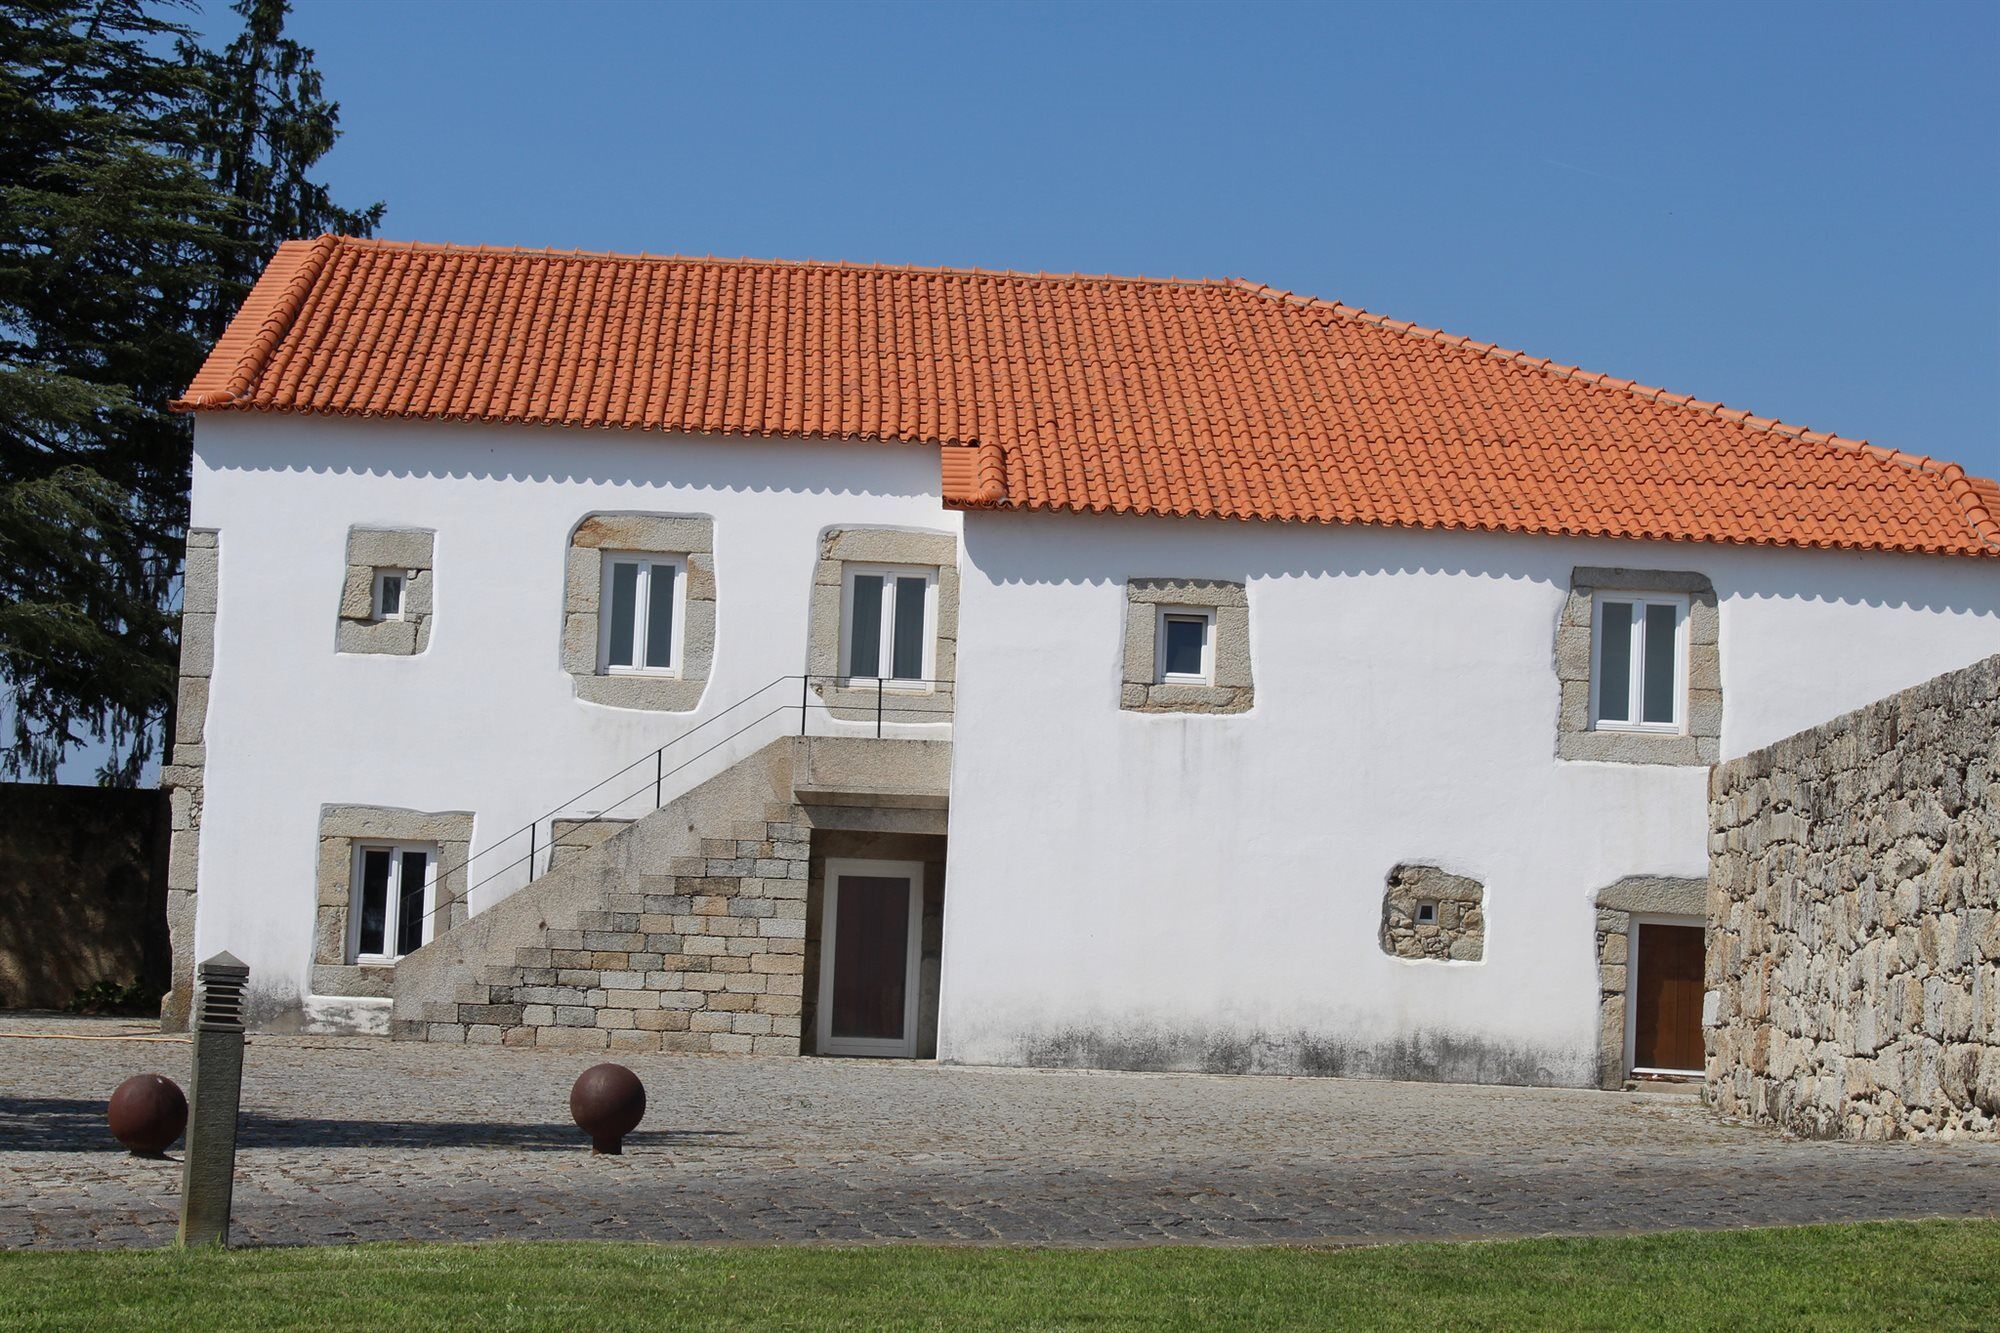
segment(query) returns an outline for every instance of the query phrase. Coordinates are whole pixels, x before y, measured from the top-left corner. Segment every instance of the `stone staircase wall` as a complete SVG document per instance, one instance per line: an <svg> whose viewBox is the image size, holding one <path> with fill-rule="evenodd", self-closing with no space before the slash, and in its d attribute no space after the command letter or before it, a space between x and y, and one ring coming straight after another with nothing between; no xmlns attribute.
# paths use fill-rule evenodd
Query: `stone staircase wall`
<svg viewBox="0 0 2000 1333"><path fill-rule="evenodd" d="M941 802L948 769L948 742L792 738L774 743L594 846L580 850L522 890L453 928L397 964L391 1033L399 1039L599 1050L798 1054L801 1038L812 812L797 796L827 770L864 774L876 791L850 794L851 801Z"/></svg>

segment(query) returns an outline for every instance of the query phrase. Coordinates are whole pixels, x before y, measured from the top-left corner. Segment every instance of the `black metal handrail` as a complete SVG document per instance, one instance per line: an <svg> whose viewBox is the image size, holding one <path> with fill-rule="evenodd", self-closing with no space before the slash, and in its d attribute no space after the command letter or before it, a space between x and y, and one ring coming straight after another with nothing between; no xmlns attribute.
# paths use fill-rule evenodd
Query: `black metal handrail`
<svg viewBox="0 0 2000 1333"><path fill-rule="evenodd" d="M664 781L770 719L797 709L800 715L799 736L807 736L813 702L813 683L838 683L843 688L867 690L872 683L874 736L881 739L885 722L924 717L950 718L953 704L939 697L952 692L954 682L946 680L864 677L809 673L779 676L534 819L469 855L452 867L438 869L432 876L432 884L441 888L447 875L457 874L488 853L527 835L529 850L466 886L454 903L440 903L424 916L427 928L456 902L468 905L472 892L526 862L529 884L537 878L535 862L544 846L550 855L572 835L600 823L614 822L608 812L619 810L652 787L656 811L663 806ZM801 682L799 702L776 705L668 769L664 764L665 752L779 687L793 681ZM562 839L554 835L553 821L584 799L652 760L654 772L651 778L591 816L581 818ZM549 841L538 845L536 831L543 821L551 824ZM919 701L942 701L943 707L916 707ZM830 711L838 706L821 700L821 709Z"/></svg>

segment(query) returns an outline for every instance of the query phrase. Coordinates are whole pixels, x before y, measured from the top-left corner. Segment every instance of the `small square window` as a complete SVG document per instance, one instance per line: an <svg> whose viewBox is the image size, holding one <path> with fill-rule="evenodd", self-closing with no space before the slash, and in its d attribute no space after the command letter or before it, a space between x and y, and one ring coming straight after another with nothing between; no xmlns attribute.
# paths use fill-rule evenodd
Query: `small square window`
<svg viewBox="0 0 2000 1333"><path fill-rule="evenodd" d="M348 958L355 963L391 963L421 947L430 934L437 847L430 844L364 844L355 847L349 914Z"/></svg>
<svg viewBox="0 0 2000 1333"><path fill-rule="evenodd" d="M684 629L685 562L682 556L606 553L603 564L600 615L600 672L606 674L678 674L681 663L680 647Z"/></svg>
<svg viewBox="0 0 2000 1333"><path fill-rule="evenodd" d="M884 567L848 566L844 577L841 649L841 675L846 678L877 679L914 686L926 685L933 672L932 622L936 571L925 567Z"/></svg>
<svg viewBox="0 0 2000 1333"><path fill-rule="evenodd" d="M1591 721L1593 729L1677 733L1684 729L1684 699L1686 695L1688 597L1683 595L1603 593L1594 598L1591 689Z"/></svg>
<svg viewBox="0 0 2000 1333"><path fill-rule="evenodd" d="M403 619L406 572L399 569L385 569L376 571L374 582L373 605L373 618L379 621L398 620Z"/></svg>
<svg viewBox="0 0 2000 1333"><path fill-rule="evenodd" d="M1205 609L1162 607L1159 616L1156 647L1157 683L1207 685L1213 683L1214 611Z"/></svg>
<svg viewBox="0 0 2000 1333"><path fill-rule="evenodd" d="M1437 900L1419 900L1416 906L1416 923L1421 924L1433 924L1437 921L1438 905Z"/></svg>

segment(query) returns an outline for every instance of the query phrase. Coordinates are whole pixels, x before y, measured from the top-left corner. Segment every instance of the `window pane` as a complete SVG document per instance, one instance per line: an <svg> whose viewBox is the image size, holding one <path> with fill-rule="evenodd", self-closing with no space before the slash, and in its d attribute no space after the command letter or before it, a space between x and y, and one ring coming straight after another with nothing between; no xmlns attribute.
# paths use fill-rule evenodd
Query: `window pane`
<svg viewBox="0 0 2000 1333"><path fill-rule="evenodd" d="M1166 621L1163 672L1169 675L1201 676L1203 672L1203 661L1207 624L1206 619L1185 617L1168 617Z"/></svg>
<svg viewBox="0 0 2000 1333"><path fill-rule="evenodd" d="M384 849L369 849L362 852L361 881L356 908L359 918L357 952L362 955L379 955L385 952L388 903L388 883L391 866L390 853Z"/></svg>
<svg viewBox="0 0 2000 1333"><path fill-rule="evenodd" d="M1643 690L1643 720L1648 723L1672 724L1675 720L1676 662L1678 608L1671 604L1648 604L1645 608Z"/></svg>
<svg viewBox="0 0 2000 1333"><path fill-rule="evenodd" d="M855 576L852 587L848 667L848 675L873 677L879 674L883 578L875 575Z"/></svg>
<svg viewBox="0 0 2000 1333"><path fill-rule="evenodd" d="M380 600L379 615L384 618L399 615L403 586L402 576L384 576L380 583Z"/></svg>
<svg viewBox="0 0 2000 1333"><path fill-rule="evenodd" d="M925 633L926 580L921 577L898 577L896 581L896 594L893 631L894 637L892 678L906 680L922 680Z"/></svg>
<svg viewBox="0 0 2000 1333"><path fill-rule="evenodd" d="M423 944L425 931L424 910L424 894L429 858L425 852L407 851L401 854L400 898L396 955L411 953Z"/></svg>
<svg viewBox="0 0 2000 1333"><path fill-rule="evenodd" d="M645 665L652 668L666 668L671 665L672 633L675 569L672 565L656 564L650 567L646 638Z"/></svg>
<svg viewBox="0 0 2000 1333"><path fill-rule="evenodd" d="M634 633L636 613L636 589L638 570L636 563L622 562L613 564L611 570L610 622L607 661L610 666L632 666Z"/></svg>
<svg viewBox="0 0 2000 1333"><path fill-rule="evenodd" d="M1596 682L1599 719L1604 721L1631 722L1630 714L1632 603L1605 601L1597 606L1597 630L1599 645L1598 678Z"/></svg>

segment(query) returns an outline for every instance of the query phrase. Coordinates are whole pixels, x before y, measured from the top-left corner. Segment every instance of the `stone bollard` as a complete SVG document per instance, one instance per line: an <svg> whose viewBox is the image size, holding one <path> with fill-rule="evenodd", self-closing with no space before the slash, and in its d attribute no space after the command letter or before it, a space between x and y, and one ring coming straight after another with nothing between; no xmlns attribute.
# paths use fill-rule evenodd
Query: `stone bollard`
<svg viewBox="0 0 2000 1333"><path fill-rule="evenodd" d="M227 1244L231 1208L244 1042L242 1004L249 968L226 952L199 965L199 988L193 1026L191 1108L184 1159L180 1245Z"/></svg>

